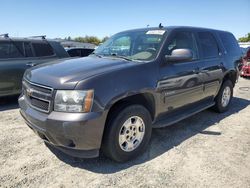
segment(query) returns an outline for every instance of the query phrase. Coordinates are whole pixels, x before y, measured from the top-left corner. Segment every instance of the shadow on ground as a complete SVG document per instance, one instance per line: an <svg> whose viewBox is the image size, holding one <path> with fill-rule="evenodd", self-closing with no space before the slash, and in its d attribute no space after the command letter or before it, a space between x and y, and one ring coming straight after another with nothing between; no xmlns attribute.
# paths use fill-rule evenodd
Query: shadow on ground
<svg viewBox="0 0 250 188"><path fill-rule="evenodd" d="M11 96L9 97L4 97L0 98L0 112L5 110L9 110L19 108L18 103L18 96Z"/></svg>
<svg viewBox="0 0 250 188"><path fill-rule="evenodd" d="M49 148L58 158L73 167L84 169L94 172L99 173L109 174L126 169L134 165L143 163L151 160L159 156L168 151L172 148L179 145L184 141L197 134L205 134L209 136L220 136L221 132L207 131L205 129L219 122L225 118L233 114L237 113L247 107L250 103L250 101L240 98L233 98L230 110L222 114L215 113L211 110L207 110L185 120L168 127L159 129L153 129L150 145L145 153L134 160L122 164L114 162L109 159L105 158L102 154L99 158L91 159L80 159L69 156L54 148L50 147ZM207 118L211 116L213 118Z"/></svg>

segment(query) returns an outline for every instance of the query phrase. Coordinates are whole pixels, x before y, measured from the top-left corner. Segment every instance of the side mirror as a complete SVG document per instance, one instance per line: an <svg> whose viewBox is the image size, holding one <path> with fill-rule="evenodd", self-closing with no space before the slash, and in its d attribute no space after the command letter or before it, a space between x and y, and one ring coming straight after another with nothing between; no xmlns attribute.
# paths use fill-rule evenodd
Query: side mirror
<svg viewBox="0 0 250 188"><path fill-rule="evenodd" d="M193 59L193 54L191 50L189 49L176 49L172 51L171 55L166 55L165 58L167 62L174 62L185 61L189 61Z"/></svg>

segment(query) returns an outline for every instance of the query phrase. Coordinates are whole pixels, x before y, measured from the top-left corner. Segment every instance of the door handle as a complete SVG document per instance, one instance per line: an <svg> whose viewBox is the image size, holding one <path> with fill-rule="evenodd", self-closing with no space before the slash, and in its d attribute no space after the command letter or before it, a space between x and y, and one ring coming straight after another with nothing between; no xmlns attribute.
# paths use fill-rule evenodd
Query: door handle
<svg viewBox="0 0 250 188"><path fill-rule="evenodd" d="M35 63L30 62L29 61L26 65L30 67L32 67L36 65Z"/></svg>
<svg viewBox="0 0 250 188"><path fill-rule="evenodd" d="M199 74L200 70L199 68L195 68L192 72L195 74Z"/></svg>

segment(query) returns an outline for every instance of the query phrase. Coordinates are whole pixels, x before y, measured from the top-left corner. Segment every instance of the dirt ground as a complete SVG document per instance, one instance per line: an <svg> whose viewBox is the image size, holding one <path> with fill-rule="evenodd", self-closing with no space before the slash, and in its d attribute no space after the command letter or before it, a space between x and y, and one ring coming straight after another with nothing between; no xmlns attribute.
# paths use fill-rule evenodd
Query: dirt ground
<svg viewBox="0 0 250 188"><path fill-rule="evenodd" d="M70 157L56 150L47 147L25 124L19 114L18 108L14 98L1 99L0 104L0 187L108 187L209 187L250 187L250 80L240 79L235 89L234 97L230 111L223 114L218 114L210 110L207 110L167 128L157 129L153 129L152 139L147 151L143 155L136 159L127 163L123 164L116 163L102 156L95 159L79 159Z"/></svg>

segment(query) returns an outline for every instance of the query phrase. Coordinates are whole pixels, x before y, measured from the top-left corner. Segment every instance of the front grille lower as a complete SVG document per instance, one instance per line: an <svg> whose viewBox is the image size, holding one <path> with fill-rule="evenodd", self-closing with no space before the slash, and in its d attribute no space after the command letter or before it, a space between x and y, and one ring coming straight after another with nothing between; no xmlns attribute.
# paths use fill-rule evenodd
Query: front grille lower
<svg viewBox="0 0 250 188"><path fill-rule="evenodd" d="M23 83L23 93L25 97L25 98L31 107L39 111L49 113L51 109L52 98L53 94L53 89L49 87L33 83L26 80L24 80Z"/></svg>

